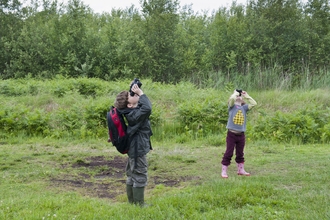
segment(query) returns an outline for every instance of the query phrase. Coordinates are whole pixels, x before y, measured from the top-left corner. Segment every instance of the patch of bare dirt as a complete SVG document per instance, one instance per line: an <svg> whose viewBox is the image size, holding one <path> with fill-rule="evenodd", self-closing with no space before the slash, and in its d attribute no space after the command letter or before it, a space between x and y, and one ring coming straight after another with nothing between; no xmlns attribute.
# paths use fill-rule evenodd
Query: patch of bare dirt
<svg viewBox="0 0 330 220"><path fill-rule="evenodd" d="M126 193L125 187L126 178L125 173L125 169L127 161L126 157L117 156L112 159L108 159L102 156L95 157L90 157L76 162L70 166L78 172L69 173L65 175L51 179L52 185L66 190L78 192L86 196L113 199L117 196ZM174 187L179 186L181 182L185 182L200 179L197 177L171 177L149 176L147 191L150 190L157 185L162 184L169 187ZM85 168L87 169L80 169Z"/></svg>

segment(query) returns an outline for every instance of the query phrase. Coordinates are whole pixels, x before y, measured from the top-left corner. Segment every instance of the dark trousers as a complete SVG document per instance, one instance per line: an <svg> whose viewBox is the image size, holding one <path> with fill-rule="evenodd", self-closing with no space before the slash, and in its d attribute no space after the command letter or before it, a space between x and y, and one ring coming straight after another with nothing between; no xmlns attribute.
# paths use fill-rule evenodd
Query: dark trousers
<svg viewBox="0 0 330 220"><path fill-rule="evenodd" d="M128 162L126 166L126 172L127 178L126 183L127 185L131 185L134 187L144 187L147 185L148 175L148 164L147 160L146 155L142 155L144 156L139 156L136 158L137 160L135 164L135 158L128 158Z"/></svg>
<svg viewBox="0 0 330 220"><path fill-rule="evenodd" d="M244 161L244 156L245 138L245 134L243 133L237 134L229 131L227 132L226 143L226 151L222 159L222 161L221 163L226 166L230 165L232 156L233 156L234 148L236 151L236 157L235 159L236 163L243 163Z"/></svg>

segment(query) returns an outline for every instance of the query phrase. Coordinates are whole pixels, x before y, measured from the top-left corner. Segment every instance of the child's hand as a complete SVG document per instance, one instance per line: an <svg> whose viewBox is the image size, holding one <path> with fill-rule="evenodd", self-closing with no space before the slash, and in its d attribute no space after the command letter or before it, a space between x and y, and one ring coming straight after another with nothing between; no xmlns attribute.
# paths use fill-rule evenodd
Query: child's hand
<svg viewBox="0 0 330 220"><path fill-rule="evenodd" d="M245 97L249 97L248 93L246 91L242 91L242 96Z"/></svg>
<svg viewBox="0 0 330 220"><path fill-rule="evenodd" d="M235 97L239 96L240 93L235 90L234 91L233 95L237 96Z"/></svg>
<svg viewBox="0 0 330 220"><path fill-rule="evenodd" d="M139 88L137 84L135 84L133 85L131 90L135 93L140 96L144 94L142 90Z"/></svg>

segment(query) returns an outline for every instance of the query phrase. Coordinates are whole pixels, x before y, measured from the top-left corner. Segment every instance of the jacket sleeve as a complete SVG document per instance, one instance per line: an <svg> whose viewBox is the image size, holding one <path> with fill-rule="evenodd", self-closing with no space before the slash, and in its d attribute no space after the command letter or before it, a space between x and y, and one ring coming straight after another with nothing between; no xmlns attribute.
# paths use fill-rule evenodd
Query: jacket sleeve
<svg viewBox="0 0 330 220"><path fill-rule="evenodd" d="M239 96L239 94L236 90L230 97L228 101L228 106L229 108L233 106L235 102L237 96Z"/></svg>
<svg viewBox="0 0 330 220"><path fill-rule="evenodd" d="M134 117L137 122L139 122L143 121L149 117L151 115L152 107L151 103L148 97L144 94L142 96L141 94L138 104L138 111L135 111Z"/></svg>
<svg viewBox="0 0 330 220"><path fill-rule="evenodd" d="M148 121L150 114L151 116L152 107L151 103L148 97L144 94L140 96L140 97L138 105L132 112L127 115L128 121L128 126L129 124L128 130L129 128L129 134L132 135L145 123L149 123Z"/></svg>
<svg viewBox="0 0 330 220"><path fill-rule="evenodd" d="M244 97L248 100L249 104L248 102L248 108L249 110L253 108L253 107L257 105L257 103L253 98L248 95Z"/></svg>

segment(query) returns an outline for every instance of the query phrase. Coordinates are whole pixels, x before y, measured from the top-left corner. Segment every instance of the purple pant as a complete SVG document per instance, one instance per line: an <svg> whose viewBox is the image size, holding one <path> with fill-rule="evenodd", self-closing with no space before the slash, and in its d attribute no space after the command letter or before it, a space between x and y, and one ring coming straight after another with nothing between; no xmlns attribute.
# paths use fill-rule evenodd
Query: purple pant
<svg viewBox="0 0 330 220"><path fill-rule="evenodd" d="M228 131L227 133L226 142L226 151L222 159L222 161L221 163L226 166L230 165L232 156L233 156L234 149L236 149L236 157L235 159L236 163L244 163L244 155L245 139L245 135L244 133L238 134Z"/></svg>

